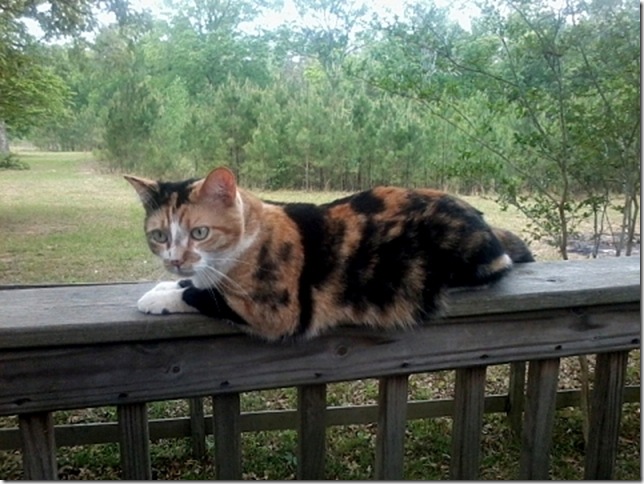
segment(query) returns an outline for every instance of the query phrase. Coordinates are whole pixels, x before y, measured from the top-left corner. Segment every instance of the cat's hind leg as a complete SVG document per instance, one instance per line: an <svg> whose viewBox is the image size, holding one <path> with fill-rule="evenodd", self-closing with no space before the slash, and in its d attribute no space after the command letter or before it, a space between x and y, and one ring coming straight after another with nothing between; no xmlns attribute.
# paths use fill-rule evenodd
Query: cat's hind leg
<svg viewBox="0 0 644 484"><path fill-rule="evenodd" d="M456 264L450 276L447 286L452 287L463 287L482 286L491 284L499 280L510 271L513 265L512 261L509 255L505 253L501 254L489 261L476 264Z"/></svg>

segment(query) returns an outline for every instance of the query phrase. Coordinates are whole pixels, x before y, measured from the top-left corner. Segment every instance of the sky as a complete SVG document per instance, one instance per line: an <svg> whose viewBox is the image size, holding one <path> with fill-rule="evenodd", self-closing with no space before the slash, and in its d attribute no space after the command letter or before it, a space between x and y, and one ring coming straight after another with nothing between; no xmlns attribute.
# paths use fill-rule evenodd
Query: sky
<svg viewBox="0 0 644 484"><path fill-rule="evenodd" d="M262 28L273 29L286 22L295 21L306 23L306 19L300 18L293 0L283 0L283 8L277 12L271 11L262 15L254 22L243 24L240 28L248 33L253 33ZM465 29L469 31L471 19L477 15L477 9L468 0L434 0L435 5L442 8L451 8L451 17ZM395 16L404 17L405 5L405 0L366 0L371 9L378 13L382 19L392 18ZM149 9L156 15L162 14L165 9L162 0L132 0L132 5L136 10ZM44 35L35 21L28 19L24 21L32 35L40 39ZM112 14L98 14L98 21L107 25L115 20Z"/></svg>
<svg viewBox="0 0 644 484"><path fill-rule="evenodd" d="M283 8L278 12L268 12L260 17L254 22L243 27L246 32L251 33L259 27L271 29L275 28L284 23L291 21L301 21L293 0L283 0ZM434 0L434 4L439 7L444 8L452 7L452 18L456 21L464 28L469 30L471 18L477 14L478 10L471 3L466 0ZM367 0L366 3L381 16L385 18L392 18L396 15L400 17L404 16L406 0ZM147 8L153 11L159 12L163 10L163 0L133 0L132 3L137 8ZM459 5L458 7L454 8L455 5Z"/></svg>

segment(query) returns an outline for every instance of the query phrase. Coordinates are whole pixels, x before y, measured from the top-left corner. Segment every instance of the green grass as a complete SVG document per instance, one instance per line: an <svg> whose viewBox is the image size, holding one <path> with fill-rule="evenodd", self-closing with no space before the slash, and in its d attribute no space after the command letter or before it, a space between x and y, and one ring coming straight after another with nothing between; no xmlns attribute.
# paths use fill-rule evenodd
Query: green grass
<svg viewBox="0 0 644 484"><path fill-rule="evenodd" d="M99 282L146 279L158 274L155 270L141 231L143 212L134 193L120 176L98 172L88 154L70 153L32 153L22 156L32 169L25 171L3 171L0 175L0 225L3 229L0 244L0 284Z"/></svg>
<svg viewBox="0 0 644 484"><path fill-rule="evenodd" d="M88 153L45 153L32 152L19 154L31 167L25 171L0 170L0 285L157 280L166 277L159 263L149 252L142 232L143 210L135 193L119 174L102 172ZM440 418L410 422L407 428L405 473L406 479L447 479L449 466L451 419ZM296 468L296 436L294 431L275 431L243 434L243 475L250 479L289 479L294 477ZM373 452L376 426L372 424L329 428L326 473L328 479L373 479ZM517 473L519 450L502 415L486 415L482 443L482 462L481 475L483 479L514 479ZM59 448L58 459L60 475L68 479L119 479L120 475L118 446L113 444ZM552 457L552 477L556 479L581 479L583 475L583 439L581 435L581 415L578 409L564 409L557 412ZM214 471L211 459L196 460L191 457L189 439L171 439L153 443L151 447L153 474L158 479L213 479ZM620 441L616 479L640 479L640 404L625 405ZM374 404L377 400L377 380L367 379L328 385L328 405L351 405ZM453 397L454 371L429 373L410 377L410 400ZM242 411L296 408L296 394L293 388L242 393ZM484 212L489 223L520 232L526 218L515 211L502 212L490 198L462 197ZM115 408L102 407L53 413L56 424L115 421ZM262 198L284 201L326 202L346 193L258 192ZM150 418L166 418L188 415L187 404L184 399L150 404ZM489 367L486 385L487 395L507 392L508 365ZM0 451L0 478L16 479L21 477L20 453ZM560 389L578 387L577 358L565 358L561 363ZM630 355L627 378L628 384L640 384L640 352L634 350ZM536 243L531 246L539 259L557 259L557 253L548 245ZM15 427L17 418L0 418L0 427ZM206 400L206 412L211 411L211 404Z"/></svg>

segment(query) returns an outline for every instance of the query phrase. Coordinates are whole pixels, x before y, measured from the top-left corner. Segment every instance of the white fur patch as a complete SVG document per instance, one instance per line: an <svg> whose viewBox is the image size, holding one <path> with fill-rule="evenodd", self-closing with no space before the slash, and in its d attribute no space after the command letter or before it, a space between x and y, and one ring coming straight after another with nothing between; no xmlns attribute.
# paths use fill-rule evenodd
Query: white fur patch
<svg viewBox="0 0 644 484"><path fill-rule="evenodd" d="M160 283L152 289L144 294L137 302L137 307L139 311L148 314L194 313L199 311L197 309L187 304L183 301L182 294L186 289L179 286L178 282L174 281L166 281Z"/></svg>
<svg viewBox="0 0 644 484"><path fill-rule="evenodd" d="M506 253L496 259L489 264L488 269L490 273L499 272L511 268L513 264L512 260L508 254Z"/></svg>

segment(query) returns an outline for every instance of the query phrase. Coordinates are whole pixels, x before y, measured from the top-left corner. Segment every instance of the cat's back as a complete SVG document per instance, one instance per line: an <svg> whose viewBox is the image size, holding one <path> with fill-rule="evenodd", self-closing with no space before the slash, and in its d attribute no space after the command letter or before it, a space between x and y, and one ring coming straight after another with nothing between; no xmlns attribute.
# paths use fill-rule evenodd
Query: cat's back
<svg viewBox="0 0 644 484"><path fill-rule="evenodd" d="M321 273L328 272L340 262L355 258L373 263L377 259L424 258L434 260L440 255L450 254L450 258L462 259L477 263L473 258L476 254L482 263L485 257L481 258L486 249L488 258L494 259L504 252L498 239L482 217L482 213L462 199L438 190L426 189L410 189L392 186L379 186L372 189L359 192L322 205L304 204L283 204L283 211L298 226L305 252L314 256Z"/></svg>
<svg viewBox="0 0 644 484"><path fill-rule="evenodd" d="M284 213L298 226L304 257L299 287L299 301L304 312L301 320L300 333L316 332L333 320L364 321L379 325L405 324L431 313L437 308L439 291L445 286L482 284L497 278L511 267L511 261L479 211L464 201L443 192L427 189L410 189L382 186L354 194L323 205L301 204L283 204Z"/></svg>

